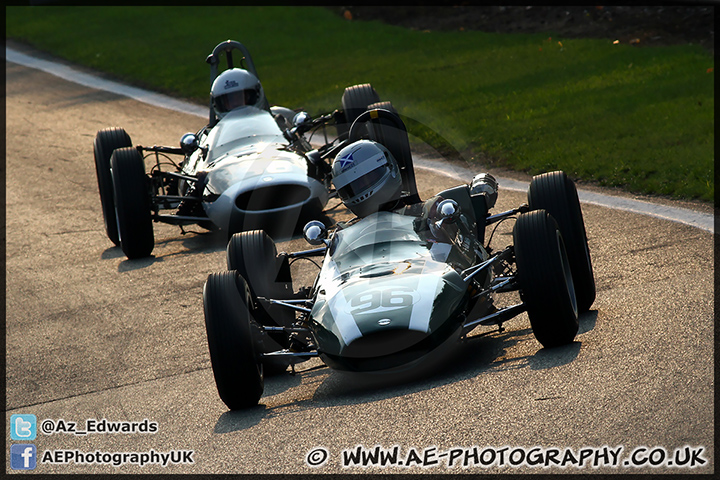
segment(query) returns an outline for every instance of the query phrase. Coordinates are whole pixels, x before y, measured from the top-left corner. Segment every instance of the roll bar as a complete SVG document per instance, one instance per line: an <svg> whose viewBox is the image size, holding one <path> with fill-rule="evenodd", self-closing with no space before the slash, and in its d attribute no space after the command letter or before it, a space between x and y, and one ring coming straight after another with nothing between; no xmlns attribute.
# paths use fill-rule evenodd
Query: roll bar
<svg viewBox="0 0 720 480"><path fill-rule="evenodd" d="M211 68L211 75L210 84L214 81L218 74L218 68L220 60L220 54L224 52L226 56L228 69L234 68L232 50L236 49L242 52L243 56L240 61L241 65L243 60L246 60L247 70L254 74L259 80L259 76L255 67L254 63L248 50L244 45L239 42L232 40L228 40L219 44L214 48L212 53L206 58L206 62L210 64Z"/></svg>
<svg viewBox="0 0 720 480"><path fill-rule="evenodd" d="M217 45L206 59L211 68L210 77L210 86L217 79L221 53L225 53L228 69L235 68L235 64L233 56L233 50L238 50L243 54L238 63L241 68L246 69L259 79L259 77L253 61L248 49L242 43L232 40L227 40ZM217 118L214 111L211 98L210 102L209 125L214 126L217 122ZM265 109L269 109L269 104L266 97L264 103Z"/></svg>

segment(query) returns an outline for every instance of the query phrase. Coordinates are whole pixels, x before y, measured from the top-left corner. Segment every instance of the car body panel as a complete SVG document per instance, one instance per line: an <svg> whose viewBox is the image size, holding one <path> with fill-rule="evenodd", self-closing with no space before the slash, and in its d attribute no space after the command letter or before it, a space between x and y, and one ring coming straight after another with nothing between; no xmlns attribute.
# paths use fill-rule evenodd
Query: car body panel
<svg viewBox="0 0 720 480"><path fill-rule="evenodd" d="M318 344L318 350L323 360L337 368L351 370L374 370L394 367L420 357L455 333L460 328L470 292L459 272L471 266L475 258L469 259L461 252L461 245L436 241L429 236L418 221L418 217L390 212L377 212L348 227L335 232L315 286L315 302L308 321ZM449 258L460 259L460 262L449 262Z"/></svg>
<svg viewBox="0 0 720 480"><path fill-rule="evenodd" d="M288 142L270 112L249 105L230 112L199 140L200 147L185 163L183 172L190 175L205 175L204 211L213 223L222 229L232 232L262 228L271 231L271 225L295 225L304 216L318 213L327 203L329 197L327 183L322 179L313 177L306 158L302 152L291 150Z"/></svg>
<svg viewBox="0 0 720 480"><path fill-rule="evenodd" d="M242 151L245 146L262 143L287 144L277 123L269 112L252 106L244 106L228 112L210 131L204 143L210 148L205 168L209 168L219 158L232 151Z"/></svg>

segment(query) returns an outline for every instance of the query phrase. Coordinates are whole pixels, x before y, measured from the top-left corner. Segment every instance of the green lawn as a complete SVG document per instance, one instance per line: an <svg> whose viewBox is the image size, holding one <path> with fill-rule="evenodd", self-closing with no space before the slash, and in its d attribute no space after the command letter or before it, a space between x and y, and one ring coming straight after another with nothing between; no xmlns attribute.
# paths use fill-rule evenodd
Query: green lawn
<svg viewBox="0 0 720 480"><path fill-rule="evenodd" d="M347 21L320 7L31 7L6 7L6 35L78 63L108 72L124 81L206 104L209 90L209 69L204 60L216 44L230 38L244 43L251 52L270 102L317 113L337 109L344 87L368 81L407 118L411 132L434 145L440 136L471 161L482 156L483 161L532 173L562 168L576 179L593 180L602 185L622 186L630 191L712 201L714 193L714 56L698 46L644 47L616 44L609 40L563 38L552 32L531 35L472 32L419 32L372 22ZM418 127L418 123L428 125L435 133Z"/></svg>

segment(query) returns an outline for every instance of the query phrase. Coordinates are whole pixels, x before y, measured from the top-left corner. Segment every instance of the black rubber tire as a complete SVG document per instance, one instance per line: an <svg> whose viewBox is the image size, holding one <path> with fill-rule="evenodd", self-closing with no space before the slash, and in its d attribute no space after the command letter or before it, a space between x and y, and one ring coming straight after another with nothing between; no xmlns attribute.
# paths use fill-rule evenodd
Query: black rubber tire
<svg viewBox="0 0 720 480"><path fill-rule="evenodd" d="M348 86L344 91L341 102L345 118L345 123L337 125L338 137L346 136L354 120L361 114L366 111L369 105L380 102L380 97L370 83Z"/></svg>
<svg viewBox="0 0 720 480"><path fill-rule="evenodd" d="M112 178L110 168L110 161L112 154L115 149L132 146L131 139L124 129L117 127L112 127L98 131L95 138L93 148L96 173L105 229L108 237L115 245L119 246L120 244L116 221Z"/></svg>
<svg viewBox="0 0 720 480"><path fill-rule="evenodd" d="M257 327L250 311L250 292L244 279L235 271L209 274L203 289L203 303L208 345L213 372L219 396L229 409L236 410L256 406L264 390L264 381L263 366L258 360L252 329Z"/></svg>
<svg viewBox="0 0 720 480"><path fill-rule="evenodd" d="M528 190L528 202L531 210L543 209L550 213L557 222L564 239L575 285L579 312L588 311L596 296L596 288L586 232L582 212L574 182L562 171L554 171L533 177Z"/></svg>
<svg viewBox="0 0 720 480"><path fill-rule="evenodd" d="M521 298L527 307L527 311L535 337L546 349L571 343L578 332L578 312L571 270L561 233L556 222L550 214L544 210L536 210L519 215L513 231L514 248Z"/></svg>
<svg viewBox="0 0 720 480"><path fill-rule="evenodd" d="M256 302L257 308L256 318L259 322L265 325L291 326L295 318L294 312L286 307L274 305L261 301L257 301L258 297L278 299L290 299L293 295L293 289L288 262L278 256L274 240L264 230L252 230L233 234L228 243L226 251L227 266L229 270L237 270L241 276L247 280L253 298Z"/></svg>
<svg viewBox="0 0 720 480"><path fill-rule="evenodd" d="M115 206L115 211L121 248L129 259L143 258L150 255L154 246L154 238L151 211L151 202L148 177L145 172L144 160L139 151L133 147L128 147L115 150L111 157L111 170L113 183Z"/></svg>
<svg viewBox="0 0 720 480"><path fill-rule="evenodd" d="M396 114L398 114L397 110L394 107L390 101L381 101L369 105L367 106L367 110L379 109L384 109Z"/></svg>

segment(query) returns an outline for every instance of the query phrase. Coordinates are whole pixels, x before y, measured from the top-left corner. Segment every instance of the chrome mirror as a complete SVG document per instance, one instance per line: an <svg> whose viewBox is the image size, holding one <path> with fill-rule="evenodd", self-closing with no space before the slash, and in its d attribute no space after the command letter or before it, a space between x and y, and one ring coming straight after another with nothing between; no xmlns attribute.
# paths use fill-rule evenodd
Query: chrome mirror
<svg viewBox="0 0 720 480"><path fill-rule="evenodd" d="M198 147L198 141L196 135L192 133L187 133L182 136L180 143L180 147L183 152L188 155L194 152Z"/></svg>
<svg viewBox="0 0 720 480"><path fill-rule="evenodd" d="M449 219L450 221L454 220L459 217L460 213L460 208L458 204L455 200L449 199L445 199L438 204L437 211L437 216L440 221L447 220Z"/></svg>
<svg viewBox="0 0 720 480"><path fill-rule="evenodd" d="M294 127L299 127L303 125L305 125L311 122L312 120L311 116L306 112L302 111L294 115L293 122Z"/></svg>
<svg viewBox="0 0 720 480"><path fill-rule="evenodd" d="M303 236L308 243L315 246L323 244L327 244L327 228L321 221L314 220L307 223L303 229Z"/></svg>

